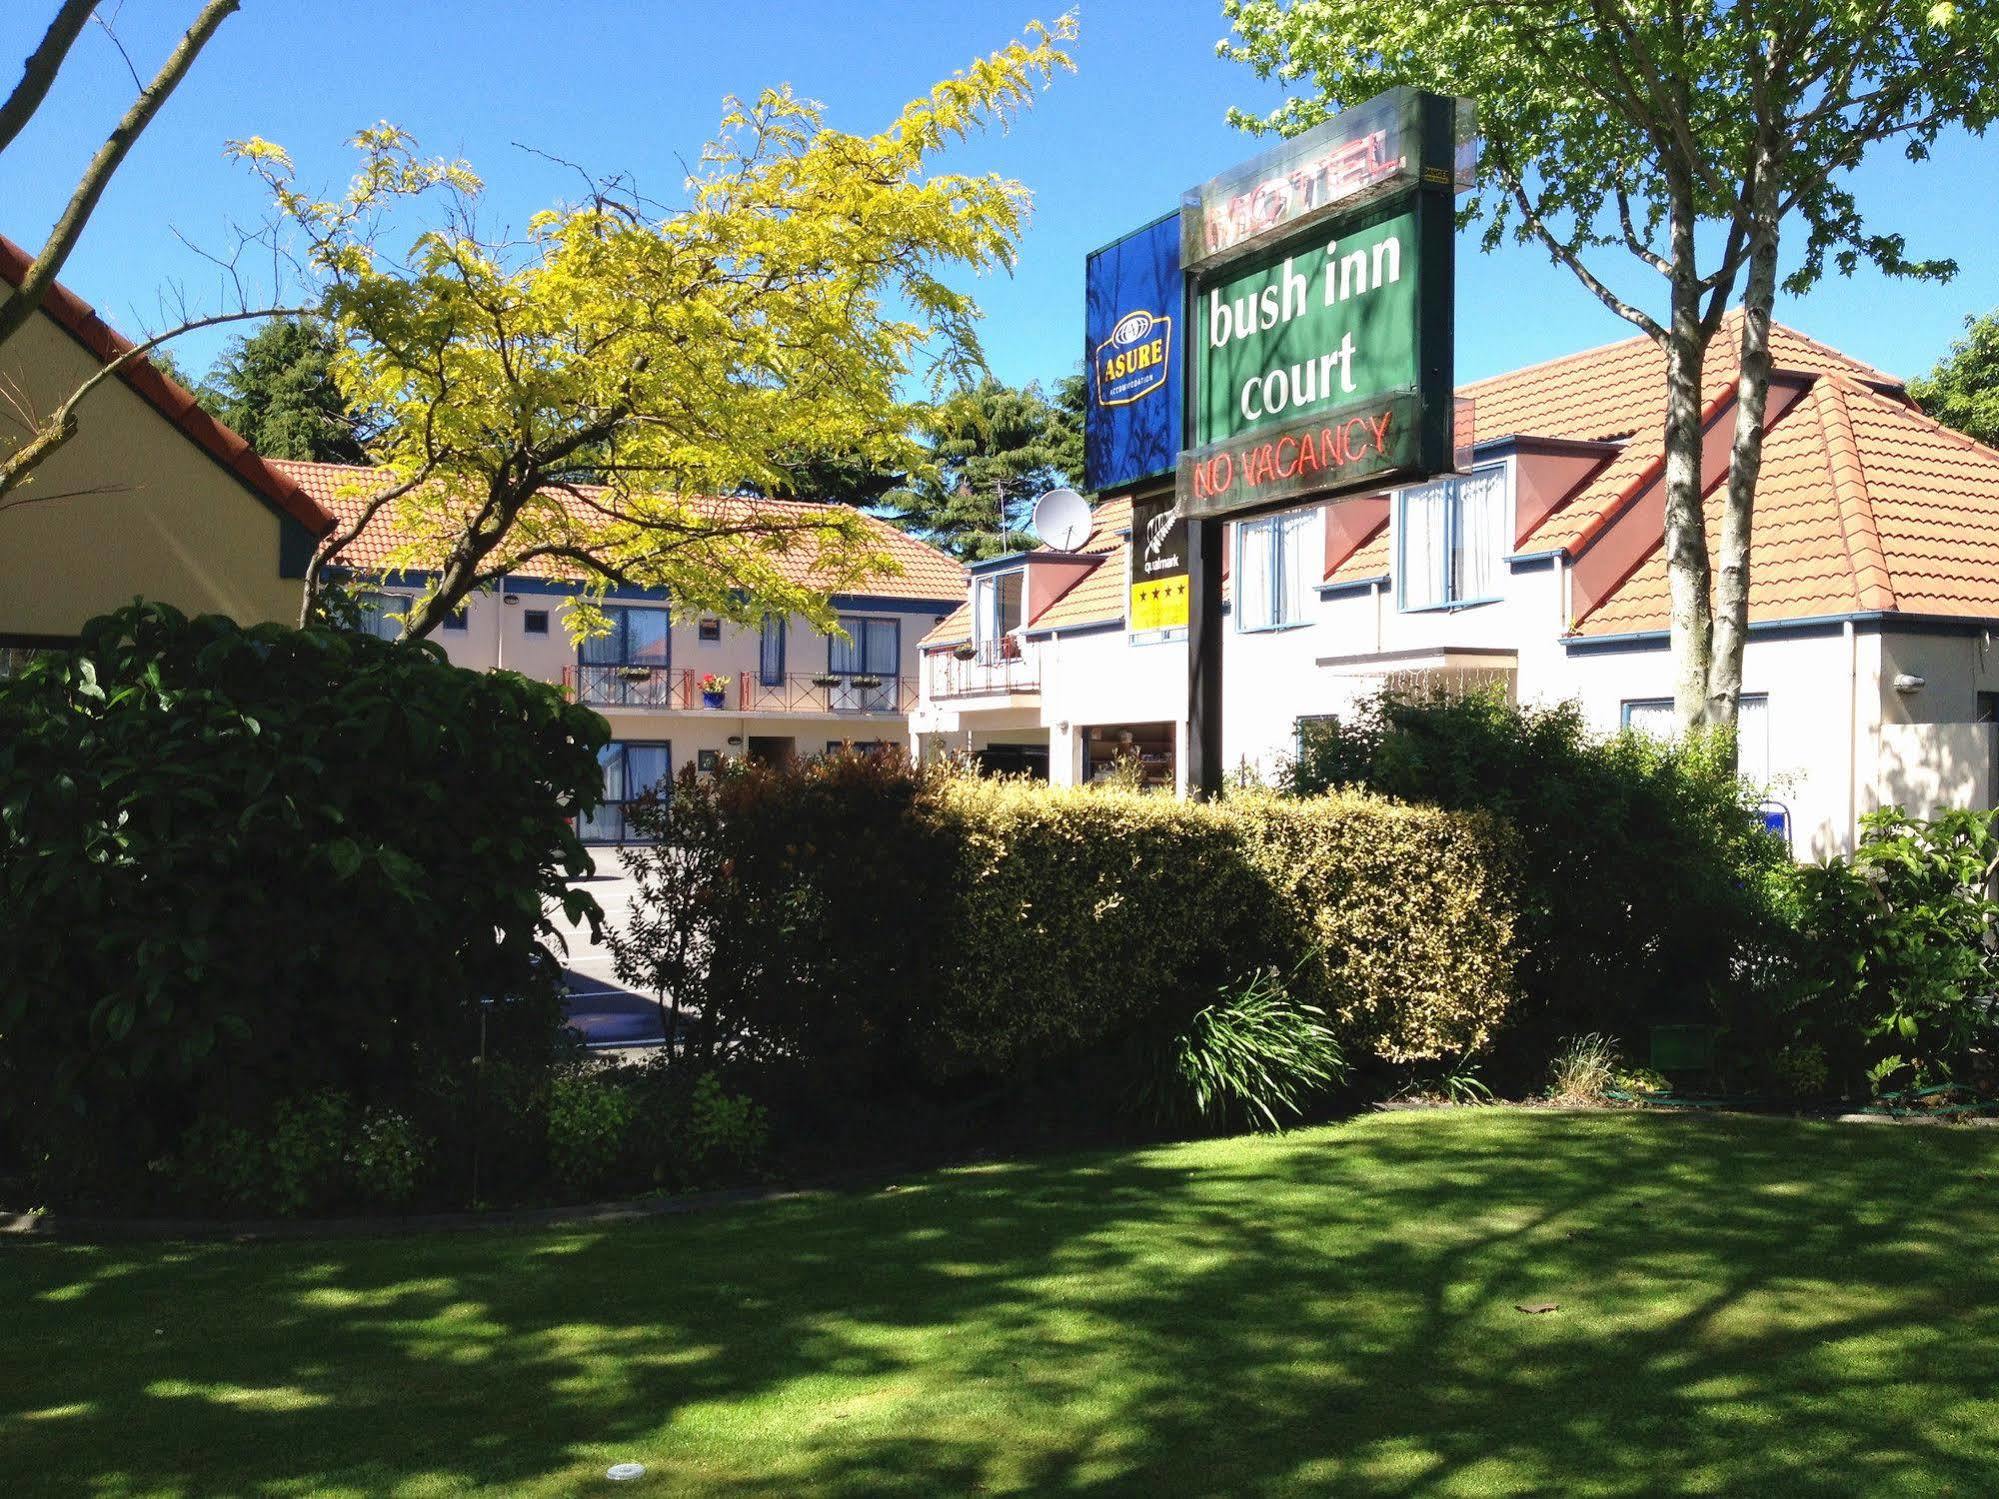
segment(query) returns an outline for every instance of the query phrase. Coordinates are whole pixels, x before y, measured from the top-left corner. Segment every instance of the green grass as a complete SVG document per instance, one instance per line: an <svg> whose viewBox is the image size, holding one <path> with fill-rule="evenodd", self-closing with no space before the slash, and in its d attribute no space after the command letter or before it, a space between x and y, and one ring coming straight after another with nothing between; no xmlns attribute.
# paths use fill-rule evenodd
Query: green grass
<svg viewBox="0 0 1999 1499"><path fill-rule="evenodd" d="M0 1490L9 1495L839 1495L1994 1494L1999 1488L1999 1140L1992 1132L1834 1126L1765 1119L1484 1111L1383 1116L1294 1134L945 1171L882 1190L608 1228L244 1246L0 1246ZM647 1479L614 1489L602 1471L622 1458L646 1463Z"/></svg>

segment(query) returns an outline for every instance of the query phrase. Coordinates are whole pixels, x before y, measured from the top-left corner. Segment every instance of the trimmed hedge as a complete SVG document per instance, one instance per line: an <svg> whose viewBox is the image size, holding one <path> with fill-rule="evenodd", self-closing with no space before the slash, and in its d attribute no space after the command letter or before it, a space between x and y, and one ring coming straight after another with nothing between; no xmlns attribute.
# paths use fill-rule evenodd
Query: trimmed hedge
<svg viewBox="0 0 1999 1499"><path fill-rule="evenodd" d="M1289 976L1292 995L1337 1017L1347 1051L1404 1061L1473 1050L1502 1021L1513 990L1512 868L1503 831L1493 820L1347 793L1297 801L1254 795L1212 807L1106 788L1059 790L913 768L897 756L835 756L791 768L732 768L710 782L688 774L638 819L659 846L627 852L641 891L633 928L618 942L626 982L674 989L697 1053L785 1058L841 1088L895 1088L959 1078L1012 1079L1181 1029L1222 990L1275 967ZM895 901L875 903L874 877L893 870ZM712 954L700 968L682 961L689 950Z"/></svg>

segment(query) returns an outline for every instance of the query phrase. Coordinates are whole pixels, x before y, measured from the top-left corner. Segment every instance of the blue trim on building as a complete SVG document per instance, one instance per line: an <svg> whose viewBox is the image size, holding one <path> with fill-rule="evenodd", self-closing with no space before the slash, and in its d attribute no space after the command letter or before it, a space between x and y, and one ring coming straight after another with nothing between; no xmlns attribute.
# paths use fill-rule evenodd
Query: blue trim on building
<svg viewBox="0 0 1999 1499"><path fill-rule="evenodd" d="M1319 583L1316 588L1320 598L1324 599L1371 592L1379 585L1390 583L1390 575L1384 573L1363 578Z"/></svg>
<svg viewBox="0 0 1999 1499"><path fill-rule="evenodd" d="M1558 549L1535 553L1520 553L1510 554L1502 558L1512 574L1517 574L1551 570L1562 553Z"/></svg>
<svg viewBox="0 0 1999 1499"><path fill-rule="evenodd" d="M890 595L840 593L829 598L835 609L870 610L930 614L936 619L943 620L959 605L928 598L921 599ZM577 585L532 577L508 576L502 586L489 592L568 597L579 596L584 590ZM421 589L438 575L428 571L400 571L382 575L366 574L369 584L385 588ZM601 597L605 603L669 603L669 589L613 587ZM352 569L330 569L330 576L353 578Z"/></svg>

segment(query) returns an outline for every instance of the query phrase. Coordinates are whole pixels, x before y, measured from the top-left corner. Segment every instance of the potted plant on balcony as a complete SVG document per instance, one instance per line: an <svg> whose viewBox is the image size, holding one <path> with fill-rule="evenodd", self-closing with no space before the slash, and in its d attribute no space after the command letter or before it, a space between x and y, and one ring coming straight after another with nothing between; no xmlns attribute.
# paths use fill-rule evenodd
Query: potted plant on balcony
<svg viewBox="0 0 1999 1499"><path fill-rule="evenodd" d="M625 664L617 667L614 672L620 680L631 682L646 682L651 680L653 675L653 667L639 664Z"/></svg>
<svg viewBox="0 0 1999 1499"><path fill-rule="evenodd" d="M869 674L853 677L853 685L858 689L865 691L880 688L883 684L883 678Z"/></svg>
<svg viewBox="0 0 1999 1499"><path fill-rule="evenodd" d="M813 686L822 689L831 689L840 685L843 679L837 675L829 673L814 676L811 680Z"/></svg>
<svg viewBox="0 0 1999 1499"><path fill-rule="evenodd" d="M719 709L724 706L726 690L730 684L731 678L707 672L700 679L699 685L704 706L710 709Z"/></svg>
<svg viewBox="0 0 1999 1499"><path fill-rule="evenodd" d="M977 653L975 645L968 641L961 642L954 647L952 653L955 658L960 661L970 661L974 659Z"/></svg>

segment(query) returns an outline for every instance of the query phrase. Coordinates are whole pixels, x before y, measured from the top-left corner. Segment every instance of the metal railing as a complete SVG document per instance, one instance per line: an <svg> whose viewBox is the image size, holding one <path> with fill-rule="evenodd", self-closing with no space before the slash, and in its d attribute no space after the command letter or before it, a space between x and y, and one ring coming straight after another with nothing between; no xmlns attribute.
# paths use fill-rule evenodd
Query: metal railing
<svg viewBox="0 0 1999 1499"><path fill-rule="evenodd" d="M748 672L738 679L735 705L740 711L801 714L907 714L914 706L918 695L916 678L851 674L788 674L768 683L758 673Z"/></svg>
<svg viewBox="0 0 1999 1499"><path fill-rule="evenodd" d="M1032 645L1023 645L1014 653L986 650L967 658L950 653L933 655L929 659L931 698L940 699L974 696L1034 693L1040 690L1038 649Z"/></svg>
<svg viewBox="0 0 1999 1499"><path fill-rule="evenodd" d="M589 706L634 707L657 709L691 708L697 704L693 670L623 664L580 664L564 668L564 685L575 701Z"/></svg>
<svg viewBox="0 0 1999 1499"><path fill-rule="evenodd" d="M879 677L862 674L788 674L774 682L764 682L756 671L740 673L714 703L700 687L700 675L690 668L675 669L613 664L584 664L564 667L564 685L575 702L594 707L626 707L668 710L719 708L748 713L842 716L909 713L917 701L917 680L912 677Z"/></svg>

